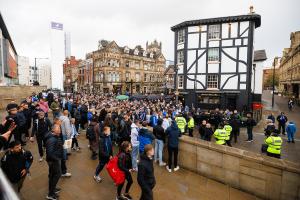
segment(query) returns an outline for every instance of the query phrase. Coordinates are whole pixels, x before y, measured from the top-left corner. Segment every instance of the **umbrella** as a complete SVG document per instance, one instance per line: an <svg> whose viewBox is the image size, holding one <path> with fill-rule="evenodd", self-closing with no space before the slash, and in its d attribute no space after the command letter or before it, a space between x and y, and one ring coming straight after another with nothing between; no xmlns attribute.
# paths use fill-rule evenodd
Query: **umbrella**
<svg viewBox="0 0 300 200"><path fill-rule="evenodd" d="M127 100L129 97L126 95L120 95L116 97L116 99L121 100Z"/></svg>

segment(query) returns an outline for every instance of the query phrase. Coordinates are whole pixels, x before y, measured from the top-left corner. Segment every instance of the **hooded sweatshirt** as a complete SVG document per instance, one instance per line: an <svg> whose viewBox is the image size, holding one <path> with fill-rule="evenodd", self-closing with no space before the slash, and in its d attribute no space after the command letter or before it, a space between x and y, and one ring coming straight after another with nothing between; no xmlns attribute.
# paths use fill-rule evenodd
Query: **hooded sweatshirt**
<svg viewBox="0 0 300 200"><path fill-rule="evenodd" d="M139 130L138 126L134 123L132 123L131 126L131 140L132 146L138 146L139 144L138 135L139 137Z"/></svg>
<svg viewBox="0 0 300 200"><path fill-rule="evenodd" d="M296 133L296 129L297 131L296 126L294 123L295 122L289 122L288 126L287 126L286 130L288 134L292 134Z"/></svg>

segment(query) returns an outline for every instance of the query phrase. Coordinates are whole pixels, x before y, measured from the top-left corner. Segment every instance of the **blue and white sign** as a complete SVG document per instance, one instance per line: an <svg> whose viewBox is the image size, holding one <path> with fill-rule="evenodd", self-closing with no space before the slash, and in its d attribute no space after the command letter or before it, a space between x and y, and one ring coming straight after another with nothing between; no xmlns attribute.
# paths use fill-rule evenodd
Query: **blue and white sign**
<svg viewBox="0 0 300 200"><path fill-rule="evenodd" d="M63 24L55 22L51 22L51 27L52 29L63 30Z"/></svg>

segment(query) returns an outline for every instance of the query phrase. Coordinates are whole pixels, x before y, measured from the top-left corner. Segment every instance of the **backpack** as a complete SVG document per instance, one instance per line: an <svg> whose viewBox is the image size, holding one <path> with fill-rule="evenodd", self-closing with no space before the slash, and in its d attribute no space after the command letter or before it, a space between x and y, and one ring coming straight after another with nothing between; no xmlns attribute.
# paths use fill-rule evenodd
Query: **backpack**
<svg viewBox="0 0 300 200"><path fill-rule="evenodd" d="M118 158L119 154L115 156L107 163L106 168L109 174L113 180L116 186L117 186L124 183L125 181L125 173L121 170L119 169L118 164Z"/></svg>
<svg viewBox="0 0 300 200"><path fill-rule="evenodd" d="M88 126L86 133L86 138L92 141L94 141L96 139L96 135L94 130L94 126L90 126L92 125Z"/></svg>

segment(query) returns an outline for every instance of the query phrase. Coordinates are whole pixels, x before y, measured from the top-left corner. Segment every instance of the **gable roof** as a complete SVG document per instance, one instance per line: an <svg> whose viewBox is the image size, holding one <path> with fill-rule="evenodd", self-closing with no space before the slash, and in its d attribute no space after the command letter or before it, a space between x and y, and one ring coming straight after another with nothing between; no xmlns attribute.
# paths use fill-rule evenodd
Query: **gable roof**
<svg viewBox="0 0 300 200"><path fill-rule="evenodd" d="M265 50L257 50L255 51L254 52L254 61L262 61L267 60L267 58Z"/></svg>
<svg viewBox="0 0 300 200"><path fill-rule="evenodd" d="M202 19L186 21L176 25L172 27L171 28L172 31L177 31L175 30L181 29L188 26L194 26L210 24L216 24L233 22L246 21L254 21L255 23L255 28L260 27L261 23L261 16L257 14L250 14L248 15L242 15L234 16L222 17L214 18Z"/></svg>

